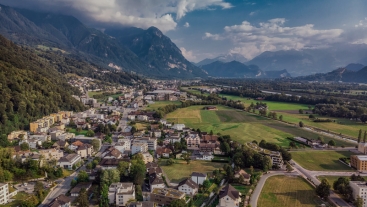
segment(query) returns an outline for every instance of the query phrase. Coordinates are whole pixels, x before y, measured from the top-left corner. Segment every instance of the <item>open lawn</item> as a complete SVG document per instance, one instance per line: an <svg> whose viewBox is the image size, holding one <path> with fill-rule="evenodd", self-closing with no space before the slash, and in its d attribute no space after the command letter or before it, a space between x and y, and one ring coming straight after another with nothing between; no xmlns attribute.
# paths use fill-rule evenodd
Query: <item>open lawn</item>
<svg viewBox="0 0 367 207"><path fill-rule="evenodd" d="M148 125L147 123L139 123L139 122L135 124L136 129L139 131L143 131L147 129Z"/></svg>
<svg viewBox="0 0 367 207"><path fill-rule="evenodd" d="M243 195L247 195L249 191L251 188L251 186L247 185L234 184L230 184Z"/></svg>
<svg viewBox="0 0 367 207"><path fill-rule="evenodd" d="M182 160L175 160L175 164L168 166L166 164L166 160L162 159L159 163L159 165L163 170L170 180L172 182L173 182L177 183L190 176L192 172L210 173L214 171L216 169L222 168L222 166L226 163L219 163L207 161L191 161L190 164L186 164L186 162Z"/></svg>
<svg viewBox="0 0 367 207"><path fill-rule="evenodd" d="M285 138L288 137L301 136L316 139L319 135L309 131L307 131L295 126L291 126L286 124L242 111L223 106L218 106L216 111L203 110L203 106L192 106L185 108L181 108L173 112L166 115L166 120L176 123L182 123L191 128L200 128L200 130L210 132L212 129L214 133L220 133L224 135L230 135L232 139L241 143L249 142L255 140L260 141L263 139L269 142L277 143L282 146L289 146L290 141ZM355 146L352 144L336 140L337 147L342 145L346 146Z"/></svg>
<svg viewBox="0 0 367 207"><path fill-rule="evenodd" d="M82 130L78 132L77 129L71 128L67 128L69 133L74 133L76 135L87 135L85 134L89 131L85 130Z"/></svg>
<svg viewBox="0 0 367 207"><path fill-rule="evenodd" d="M272 177L268 178L263 188L259 198L257 206L260 207L313 207L318 206L323 203L320 198L315 195L315 191L312 186L303 179L299 177L277 176Z"/></svg>
<svg viewBox="0 0 367 207"><path fill-rule="evenodd" d="M167 105L174 105L181 106L181 102L179 101L156 101L153 103L148 105L146 109L149 110L157 110L159 108L163 107Z"/></svg>
<svg viewBox="0 0 367 207"><path fill-rule="evenodd" d="M306 150L308 151L303 151L291 152L292 156L292 159L295 161L303 167L309 170L320 171L326 171L330 170L335 171L354 171L353 169L340 162L338 159L342 157L350 157L350 155L354 154L354 153L347 151L316 150Z"/></svg>

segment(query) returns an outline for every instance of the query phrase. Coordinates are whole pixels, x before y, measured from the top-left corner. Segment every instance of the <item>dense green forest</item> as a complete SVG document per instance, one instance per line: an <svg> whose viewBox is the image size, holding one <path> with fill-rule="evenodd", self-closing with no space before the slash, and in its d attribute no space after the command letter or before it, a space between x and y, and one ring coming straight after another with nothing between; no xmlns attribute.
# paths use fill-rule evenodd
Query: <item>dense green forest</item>
<svg viewBox="0 0 367 207"><path fill-rule="evenodd" d="M86 108L78 101L70 95L77 94L78 90L70 86L62 75L50 63L43 61L39 56L35 55L33 50L18 46L0 35L0 95L1 99L0 104L0 135L6 134L14 130L21 129L27 129L29 126L29 122L33 121L45 115L62 110L80 111Z"/></svg>

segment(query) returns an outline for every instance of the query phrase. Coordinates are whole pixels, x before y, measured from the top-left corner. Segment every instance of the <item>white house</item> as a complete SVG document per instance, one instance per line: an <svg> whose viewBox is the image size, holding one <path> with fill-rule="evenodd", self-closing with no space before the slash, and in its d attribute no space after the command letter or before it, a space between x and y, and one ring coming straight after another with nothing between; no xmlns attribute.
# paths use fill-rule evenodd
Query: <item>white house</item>
<svg viewBox="0 0 367 207"><path fill-rule="evenodd" d="M109 190L108 194L109 202L110 204L114 204L117 206L126 206L126 203L130 200L135 199L135 185L134 187L133 183L125 182L119 182L117 183L113 183L109 186Z"/></svg>
<svg viewBox="0 0 367 207"><path fill-rule="evenodd" d="M191 180L193 180L196 184L201 185L202 185L205 180L206 180L207 176L205 173L193 172L191 175Z"/></svg>
<svg viewBox="0 0 367 207"><path fill-rule="evenodd" d="M349 181L349 184L350 186L353 190L353 198L356 199L357 199L358 196L363 199L364 203L363 202L363 207L367 207L367 201L366 203L367 195L367 186L365 181Z"/></svg>
<svg viewBox="0 0 367 207"><path fill-rule="evenodd" d="M66 169L72 170L73 165L81 161L81 156L77 154L69 154L59 159L57 165Z"/></svg>
<svg viewBox="0 0 367 207"><path fill-rule="evenodd" d="M138 115L137 118L139 121L148 121L149 117L146 115Z"/></svg>
<svg viewBox="0 0 367 207"><path fill-rule="evenodd" d="M149 176L150 191L151 193L154 189L159 188L164 188L166 187L164 183L164 181L161 176L162 175L159 175L155 173L154 173Z"/></svg>
<svg viewBox="0 0 367 207"><path fill-rule="evenodd" d="M180 131L184 130L182 129L185 128L185 124L174 124L171 128L176 130Z"/></svg>
<svg viewBox="0 0 367 207"><path fill-rule="evenodd" d="M188 178L180 182L178 186L178 190L191 196L195 195L198 191L199 187L199 185L195 183L195 182Z"/></svg>
<svg viewBox="0 0 367 207"><path fill-rule="evenodd" d="M240 205L241 200L241 196L240 192L235 189L234 187L229 184L228 184L220 191L219 196L219 205L218 203L217 207L239 207Z"/></svg>
<svg viewBox="0 0 367 207"><path fill-rule="evenodd" d="M0 204L4 204L8 203L8 196L7 196L9 191L8 184L6 183L0 183Z"/></svg>

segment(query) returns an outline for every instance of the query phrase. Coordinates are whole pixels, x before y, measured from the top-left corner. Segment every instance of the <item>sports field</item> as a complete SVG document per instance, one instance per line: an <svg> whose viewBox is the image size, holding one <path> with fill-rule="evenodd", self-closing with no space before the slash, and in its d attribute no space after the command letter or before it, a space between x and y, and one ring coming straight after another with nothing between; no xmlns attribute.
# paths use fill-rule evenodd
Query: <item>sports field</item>
<svg viewBox="0 0 367 207"><path fill-rule="evenodd" d="M339 161L338 159L344 157L349 157L354 154L354 153L347 151L332 151L326 150L322 151L312 150L307 150L309 151L305 151L291 152L293 160L303 167L309 170L320 171L355 171L355 170L347 166Z"/></svg>
<svg viewBox="0 0 367 207"><path fill-rule="evenodd" d="M319 135L309 131L304 130L298 127L282 123L278 121L267 119L267 118L248 113L224 106L218 106L216 111L203 110L203 106L190 106L192 107L182 108L166 115L166 120L176 123L182 123L191 128L200 128L200 130L210 132L212 129L214 133L220 133L224 135L231 135L232 139L241 143L249 142L255 140L260 141L263 139L269 142L277 143L282 146L288 146L289 144L287 137L301 136L313 139L317 139ZM347 142L335 140L338 147L342 145L346 146L352 146L354 145ZM324 141L328 141L326 137Z"/></svg>
<svg viewBox="0 0 367 207"><path fill-rule="evenodd" d="M279 176L275 176L268 178L263 188L259 198L257 206L260 207L312 207L319 206L323 203L321 199L315 195L315 191L312 186L303 179L299 177Z"/></svg>
<svg viewBox="0 0 367 207"><path fill-rule="evenodd" d="M192 174L192 172L210 173L212 172L216 169L220 169L226 163L220 163L208 161L202 161L194 160L196 161L191 161L190 164L186 164L186 161L180 160L175 160L175 163L171 165L167 166L166 163L166 159L165 161L164 159L159 162L159 166L163 169L164 173L167 175L171 182L177 183L183 180L188 177Z"/></svg>

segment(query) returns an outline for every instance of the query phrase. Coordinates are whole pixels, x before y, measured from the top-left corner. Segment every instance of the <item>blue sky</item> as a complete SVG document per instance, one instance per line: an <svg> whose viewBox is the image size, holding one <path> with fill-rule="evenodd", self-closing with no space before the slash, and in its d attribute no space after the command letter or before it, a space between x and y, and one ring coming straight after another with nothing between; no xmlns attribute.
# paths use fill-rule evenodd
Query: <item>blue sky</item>
<svg viewBox="0 0 367 207"><path fill-rule="evenodd" d="M205 58L212 58L225 53L239 53L250 59L266 51L270 51L329 47L336 44L367 44L367 0L261 0L257 1L239 0L51 0L20 0L14 1L0 0L0 3L11 6L55 12L72 15L78 18L90 27L105 28L113 26L133 26L146 29L151 26L156 26L175 42L189 60L197 62Z"/></svg>

